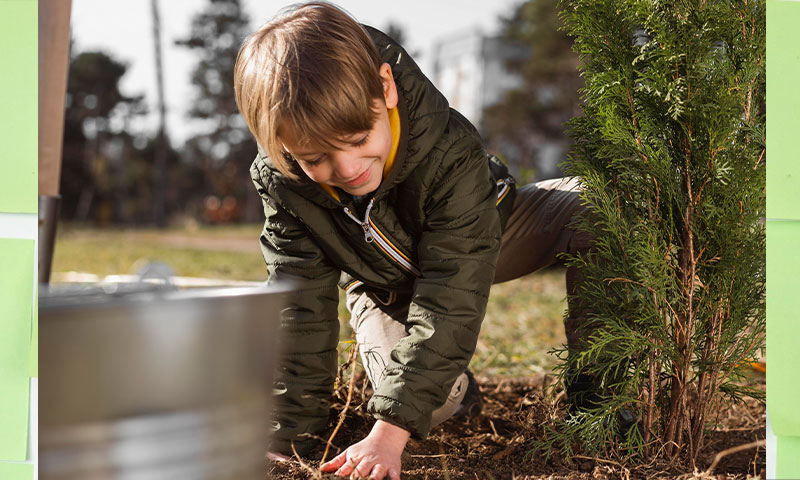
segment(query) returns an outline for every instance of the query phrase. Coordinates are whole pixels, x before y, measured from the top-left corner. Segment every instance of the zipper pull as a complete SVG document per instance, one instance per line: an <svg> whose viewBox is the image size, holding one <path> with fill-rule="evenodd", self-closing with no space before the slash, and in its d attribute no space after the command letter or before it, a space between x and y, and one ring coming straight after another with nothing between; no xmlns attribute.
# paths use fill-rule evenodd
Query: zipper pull
<svg viewBox="0 0 800 480"><path fill-rule="evenodd" d="M374 205L374 197L370 199L370 200L366 208L364 220L362 224L362 227L364 231L366 243L371 243L373 240L373 234L370 225L369 220L369 216L372 209Z"/></svg>
<svg viewBox="0 0 800 480"><path fill-rule="evenodd" d="M364 233L365 243L370 243L374 240L370 227L368 218L369 210L372 204L370 201L367 211L367 216L364 221L359 220L350 210L348 207L344 207L344 213L361 226Z"/></svg>

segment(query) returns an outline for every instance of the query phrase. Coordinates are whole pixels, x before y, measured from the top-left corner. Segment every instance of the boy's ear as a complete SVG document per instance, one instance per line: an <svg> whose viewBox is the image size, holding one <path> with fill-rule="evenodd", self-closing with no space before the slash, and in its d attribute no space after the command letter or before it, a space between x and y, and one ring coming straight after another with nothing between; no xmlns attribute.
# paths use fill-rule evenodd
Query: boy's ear
<svg viewBox="0 0 800 480"><path fill-rule="evenodd" d="M396 107L398 102L398 96L393 76L390 65L387 63L383 63L379 68L379 73L382 82L384 97L387 109L391 109Z"/></svg>

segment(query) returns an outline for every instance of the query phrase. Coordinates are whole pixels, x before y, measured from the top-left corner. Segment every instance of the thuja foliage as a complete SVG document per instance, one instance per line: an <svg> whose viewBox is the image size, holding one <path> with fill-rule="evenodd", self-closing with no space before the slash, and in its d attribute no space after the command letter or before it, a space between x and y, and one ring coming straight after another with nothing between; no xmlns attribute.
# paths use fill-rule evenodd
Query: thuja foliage
<svg viewBox="0 0 800 480"><path fill-rule="evenodd" d="M590 208L577 227L597 237L593 253L568 259L582 271L583 280L573 301L590 311L582 349L562 352L561 376L578 371L593 378L600 399L589 408L573 412L547 441L569 453L577 440L594 453L624 452L693 462L705 443L704 435L723 402L759 395L742 381L749 361L765 346L765 233L762 218L765 213L765 1L761 0L664 2L653 0L563 0L561 13L581 60L586 84L582 92L584 116L571 120L570 131L576 145L566 166L569 174L580 176L586 188L581 195ZM622 426L626 412L639 422L632 427Z"/></svg>

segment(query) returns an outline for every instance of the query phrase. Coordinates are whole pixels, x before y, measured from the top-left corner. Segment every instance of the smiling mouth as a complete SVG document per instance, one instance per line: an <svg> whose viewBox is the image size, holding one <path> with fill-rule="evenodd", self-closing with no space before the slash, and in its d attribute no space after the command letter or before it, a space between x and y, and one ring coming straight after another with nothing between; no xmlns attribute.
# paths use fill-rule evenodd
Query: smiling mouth
<svg viewBox="0 0 800 480"><path fill-rule="evenodd" d="M362 173L351 181L347 181L346 184L350 187L356 187L360 186L365 183L370 179L370 169L368 168Z"/></svg>

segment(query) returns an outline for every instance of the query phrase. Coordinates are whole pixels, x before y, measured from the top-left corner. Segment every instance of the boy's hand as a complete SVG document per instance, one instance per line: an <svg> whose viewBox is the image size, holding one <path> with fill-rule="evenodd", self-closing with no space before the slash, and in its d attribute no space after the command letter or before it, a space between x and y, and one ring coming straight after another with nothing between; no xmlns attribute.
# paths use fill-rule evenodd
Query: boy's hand
<svg viewBox="0 0 800 480"><path fill-rule="evenodd" d="M391 424L382 420L378 420L366 438L352 445L339 455L319 468L324 472L334 472L338 476L349 476L353 478L365 478L381 480L388 476L391 480L399 480L401 469L401 455L410 436L409 432L402 428Z"/></svg>

